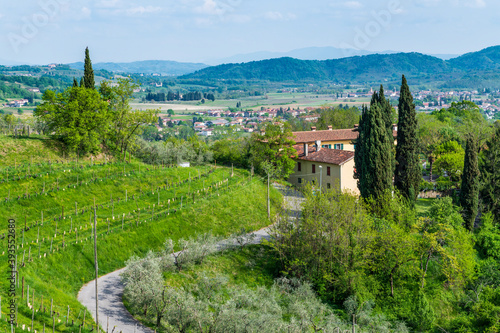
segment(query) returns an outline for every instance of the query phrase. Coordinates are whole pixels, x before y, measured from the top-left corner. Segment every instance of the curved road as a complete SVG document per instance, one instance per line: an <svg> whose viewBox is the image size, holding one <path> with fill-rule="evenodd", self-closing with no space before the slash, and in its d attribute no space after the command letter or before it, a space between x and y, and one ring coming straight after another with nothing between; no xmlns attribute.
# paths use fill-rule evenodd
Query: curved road
<svg viewBox="0 0 500 333"><path fill-rule="evenodd" d="M99 324L105 329L109 327L109 332L113 331L117 333L121 332L126 333L152 333L153 331L134 319L125 307L122 301L122 297L124 288L120 275L126 268L123 268L98 278L99 304ZM78 299L91 313L95 322L95 279L83 286L78 294ZM276 188L281 191L284 196L286 208L299 213L303 199L300 193L290 190L280 185L275 185ZM269 239L269 227L255 232L251 242L255 244L259 243L264 239Z"/></svg>

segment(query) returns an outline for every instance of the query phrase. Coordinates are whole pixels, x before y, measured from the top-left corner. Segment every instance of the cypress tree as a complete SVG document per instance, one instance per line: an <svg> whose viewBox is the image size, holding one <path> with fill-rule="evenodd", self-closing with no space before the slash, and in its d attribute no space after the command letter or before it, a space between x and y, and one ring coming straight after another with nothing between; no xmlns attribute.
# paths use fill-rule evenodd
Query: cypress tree
<svg viewBox="0 0 500 333"><path fill-rule="evenodd" d="M472 232L474 228L474 224L478 211L479 179L478 156L478 151L476 139L470 134L467 139L466 149L460 196L460 203L462 207L462 214L467 227Z"/></svg>
<svg viewBox="0 0 500 333"><path fill-rule="evenodd" d="M79 86L83 88L84 86L85 88L84 78L83 76L80 80Z"/></svg>
<svg viewBox="0 0 500 333"><path fill-rule="evenodd" d="M78 83L75 77L73 80L73 88L78 87Z"/></svg>
<svg viewBox="0 0 500 333"><path fill-rule="evenodd" d="M368 109L364 104L362 108L362 113L359 122L358 128L356 129L358 133L358 137L355 142L355 156L354 154L355 167L354 178L357 179L358 188L362 197L367 197L366 183L366 179L364 176L366 172L365 169L366 165L364 161L365 155L365 124L367 123L368 113Z"/></svg>
<svg viewBox="0 0 500 333"><path fill-rule="evenodd" d="M481 168L481 177L482 181L481 190L481 199L484 211L493 213L496 223L500 223L500 144L500 127L497 127L495 134L487 143L487 148L484 152L484 162Z"/></svg>
<svg viewBox="0 0 500 333"><path fill-rule="evenodd" d="M403 74L398 111L398 128L396 154L395 186L405 198L412 202L416 200L420 186L421 174L419 163L417 133L417 124L415 108L408 84L406 79Z"/></svg>
<svg viewBox="0 0 500 333"><path fill-rule="evenodd" d="M385 192L391 188L392 184L392 156L391 149L392 143L387 134L387 129L382 112L382 106L375 100L379 97L374 96L374 101L368 110L365 106L358 129L359 136L356 142L355 155L355 161L356 171L355 176L358 180L358 187L363 198L368 198L372 197L376 200L382 197Z"/></svg>
<svg viewBox="0 0 500 333"><path fill-rule="evenodd" d="M385 98L383 86L381 84L380 89L378 96L378 102L380 105L382 109L382 115L387 128L388 134L392 141L394 140L393 133L393 109L391 104L389 100Z"/></svg>
<svg viewBox="0 0 500 333"><path fill-rule="evenodd" d="M92 63L90 58L88 46L85 51L84 75L84 87L87 88L91 89L95 89L95 85L94 74L92 66Z"/></svg>

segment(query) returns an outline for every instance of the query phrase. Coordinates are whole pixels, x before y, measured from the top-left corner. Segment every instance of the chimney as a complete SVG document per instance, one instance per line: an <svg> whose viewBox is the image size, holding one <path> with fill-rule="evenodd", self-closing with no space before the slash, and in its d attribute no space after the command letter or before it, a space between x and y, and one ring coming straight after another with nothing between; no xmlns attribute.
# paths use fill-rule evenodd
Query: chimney
<svg viewBox="0 0 500 333"><path fill-rule="evenodd" d="M319 152L321 149L321 142L322 141L318 140L316 142L316 152Z"/></svg>
<svg viewBox="0 0 500 333"><path fill-rule="evenodd" d="M329 125L328 128L329 131L332 131L333 130L333 126L331 125Z"/></svg>
<svg viewBox="0 0 500 333"><path fill-rule="evenodd" d="M316 131L316 127L314 126L312 126L311 129L311 131Z"/></svg>
<svg viewBox="0 0 500 333"><path fill-rule="evenodd" d="M307 157L308 155L308 144L306 143L304 143L304 156Z"/></svg>

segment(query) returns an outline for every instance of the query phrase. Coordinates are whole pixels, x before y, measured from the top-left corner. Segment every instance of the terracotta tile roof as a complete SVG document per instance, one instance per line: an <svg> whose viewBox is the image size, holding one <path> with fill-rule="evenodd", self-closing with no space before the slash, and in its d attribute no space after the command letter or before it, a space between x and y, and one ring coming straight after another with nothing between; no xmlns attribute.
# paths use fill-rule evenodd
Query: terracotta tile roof
<svg viewBox="0 0 500 333"><path fill-rule="evenodd" d="M306 157L303 149L303 145L295 145L294 148L298 151L298 160L312 161L322 163L327 163L337 165L342 165L354 158L354 152L342 150L334 149L322 148L317 152L315 147L309 147L308 152L308 156Z"/></svg>
<svg viewBox="0 0 500 333"><path fill-rule="evenodd" d="M358 136L358 132L353 129L340 129L336 130L331 130L309 131L293 132L293 140L297 143L315 142L316 140L323 141L336 141L355 140Z"/></svg>
<svg viewBox="0 0 500 333"><path fill-rule="evenodd" d="M357 140L359 133L354 128L352 129L323 130L317 131L309 131L293 132L292 139L297 143L313 143L318 140L323 142L334 141L338 141ZM398 137L397 136L397 131L393 131L394 138Z"/></svg>

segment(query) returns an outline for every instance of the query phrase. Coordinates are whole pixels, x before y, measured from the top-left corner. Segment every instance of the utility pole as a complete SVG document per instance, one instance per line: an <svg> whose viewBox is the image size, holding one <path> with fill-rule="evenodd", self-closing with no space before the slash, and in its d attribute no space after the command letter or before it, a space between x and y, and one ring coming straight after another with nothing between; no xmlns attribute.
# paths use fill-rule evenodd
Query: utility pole
<svg viewBox="0 0 500 333"><path fill-rule="evenodd" d="M322 192L322 167L320 164L319 168L320 174L320 178L319 187L320 195Z"/></svg>
<svg viewBox="0 0 500 333"><path fill-rule="evenodd" d="M267 183L267 206L268 220L270 217L270 173L268 170L267 175L268 176Z"/></svg>
<svg viewBox="0 0 500 333"><path fill-rule="evenodd" d="M98 307L98 271L97 250L97 223L96 210L95 197L94 200L94 249L95 269L95 288L96 308L96 326L97 324L96 332L99 332Z"/></svg>

